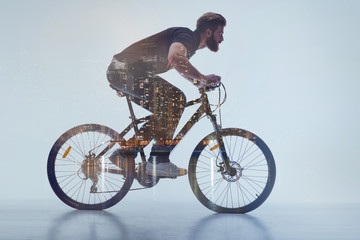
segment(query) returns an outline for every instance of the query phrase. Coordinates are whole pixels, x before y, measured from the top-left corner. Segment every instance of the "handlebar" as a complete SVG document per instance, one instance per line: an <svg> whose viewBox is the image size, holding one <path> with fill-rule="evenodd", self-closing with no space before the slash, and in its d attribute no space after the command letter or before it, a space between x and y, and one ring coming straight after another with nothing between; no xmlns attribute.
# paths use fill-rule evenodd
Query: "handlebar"
<svg viewBox="0 0 360 240"><path fill-rule="evenodd" d="M199 88L200 95L201 94L204 92L202 91L209 92L221 86L222 83L220 81L218 84L212 83L202 88Z"/></svg>

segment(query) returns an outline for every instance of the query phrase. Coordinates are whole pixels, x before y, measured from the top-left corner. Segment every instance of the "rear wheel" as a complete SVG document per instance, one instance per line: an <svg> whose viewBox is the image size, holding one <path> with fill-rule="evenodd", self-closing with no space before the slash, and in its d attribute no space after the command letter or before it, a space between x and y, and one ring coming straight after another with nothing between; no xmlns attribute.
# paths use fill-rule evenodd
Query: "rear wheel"
<svg viewBox="0 0 360 240"><path fill-rule="evenodd" d="M215 133L210 134L200 141L196 147L191 157L189 164L189 179L191 187L195 195L202 204L213 211L229 213L245 213L253 210L261 205L267 198L270 194L274 184L276 172L274 159L270 150L262 140L254 134L245 130L233 128L221 130L221 134L232 171L228 173L225 167Z"/></svg>
<svg viewBox="0 0 360 240"><path fill-rule="evenodd" d="M64 133L55 143L50 152L48 159L47 172L49 181L52 188L55 193L63 202L72 207L78 209L99 210L111 207L122 199L128 192L132 184L134 176L134 158L129 158L120 163L112 161L109 158L115 150L119 149L120 146L113 140L118 138L118 133L112 129L105 126L94 124L85 124L73 128Z"/></svg>

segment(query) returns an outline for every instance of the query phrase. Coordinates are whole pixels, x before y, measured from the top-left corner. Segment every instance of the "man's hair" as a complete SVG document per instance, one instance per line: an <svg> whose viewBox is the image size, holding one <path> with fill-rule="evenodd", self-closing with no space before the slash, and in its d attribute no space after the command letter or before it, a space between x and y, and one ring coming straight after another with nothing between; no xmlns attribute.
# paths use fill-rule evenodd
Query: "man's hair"
<svg viewBox="0 0 360 240"><path fill-rule="evenodd" d="M208 29L212 30L213 33L219 25L224 26L226 25L226 19L221 15L216 13L210 12L204 14L197 20L196 29L199 33L202 33L206 31L206 29Z"/></svg>

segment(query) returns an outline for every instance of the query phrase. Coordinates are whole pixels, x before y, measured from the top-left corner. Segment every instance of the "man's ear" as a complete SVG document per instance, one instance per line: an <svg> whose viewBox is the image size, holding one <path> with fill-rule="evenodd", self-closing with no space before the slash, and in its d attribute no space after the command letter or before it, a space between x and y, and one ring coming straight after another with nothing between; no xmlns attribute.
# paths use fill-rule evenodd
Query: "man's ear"
<svg viewBox="0 0 360 240"><path fill-rule="evenodd" d="M212 34L212 30L208 28L207 30L206 28L206 35L209 39L210 38Z"/></svg>

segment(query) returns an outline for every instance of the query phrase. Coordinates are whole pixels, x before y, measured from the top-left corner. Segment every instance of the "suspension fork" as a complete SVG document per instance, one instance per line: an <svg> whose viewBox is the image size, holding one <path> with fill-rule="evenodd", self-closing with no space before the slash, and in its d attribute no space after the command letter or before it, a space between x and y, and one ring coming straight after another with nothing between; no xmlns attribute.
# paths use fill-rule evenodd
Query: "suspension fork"
<svg viewBox="0 0 360 240"><path fill-rule="evenodd" d="M216 139L220 150L221 157L224 163L225 169L231 176L233 171L233 170L230 165L230 161L226 151L225 146L221 133L221 129L220 125L217 124L216 117L215 115L209 115L210 119L213 125L214 130L216 135Z"/></svg>
<svg viewBox="0 0 360 240"><path fill-rule="evenodd" d="M211 110L207 96L205 92L202 92L203 103L205 103L206 107L206 114L210 119L210 120L212 123L216 136L217 143L220 150L221 157L224 163L225 169L231 176L235 175L234 170L230 165L230 161L228 156L226 152L225 146L221 133L221 126L218 124L217 123L216 115L213 114Z"/></svg>

